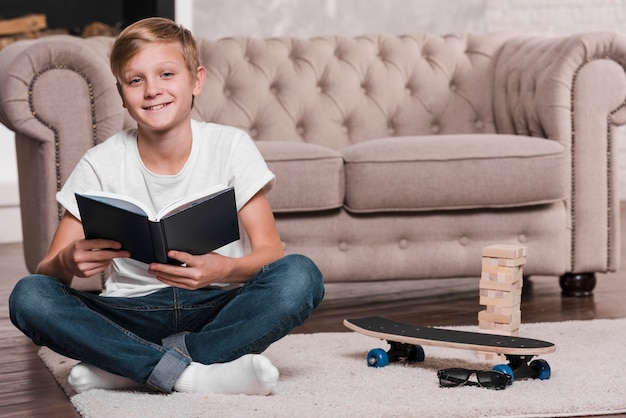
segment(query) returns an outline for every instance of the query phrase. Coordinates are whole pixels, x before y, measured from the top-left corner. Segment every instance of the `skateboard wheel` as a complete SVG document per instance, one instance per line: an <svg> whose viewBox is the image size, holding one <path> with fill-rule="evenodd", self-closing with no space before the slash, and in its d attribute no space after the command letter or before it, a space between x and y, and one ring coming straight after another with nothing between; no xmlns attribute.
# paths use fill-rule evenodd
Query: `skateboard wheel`
<svg viewBox="0 0 626 418"><path fill-rule="evenodd" d="M531 362L530 365L531 368L537 371L537 378L541 380L546 380L550 378L551 374L551 369L547 361L540 359L536 359Z"/></svg>
<svg viewBox="0 0 626 418"><path fill-rule="evenodd" d="M389 359L387 354L385 350L378 348L377 349L373 349L369 351L367 358L367 362L369 367L378 367L376 368L384 367L389 364Z"/></svg>
<svg viewBox="0 0 626 418"><path fill-rule="evenodd" d="M511 367L507 364L500 364L493 367L493 370L498 371L502 373L509 374L507 375L511 376L510 385L513 384L515 378L514 373Z"/></svg>
<svg viewBox="0 0 626 418"><path fill-rule="evenodd" d="M423 349L420 345L412 345L410 348L408 359L409 362L423 362L425 359L425 353Z"/></svg>

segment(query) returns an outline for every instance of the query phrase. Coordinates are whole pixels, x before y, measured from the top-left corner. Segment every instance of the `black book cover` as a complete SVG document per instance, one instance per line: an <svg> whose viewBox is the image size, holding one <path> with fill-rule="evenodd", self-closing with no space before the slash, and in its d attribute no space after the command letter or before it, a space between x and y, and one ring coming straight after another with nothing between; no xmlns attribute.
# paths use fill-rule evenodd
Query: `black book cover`
<svg viewBox="0 0 626 418"><path fill-rule="evenodd" d="M129 251L133 259L147 263L153 262L179 264L176 260L169 259L166 254L170 250L177 250L196 255L206 254L229 243L239 239L239 227L235 200L234 189L230 187L210 192L201 196L175 203L169 211L161 217L150 217L139 203L122 196L103 193L99 194L76 194L86 239L103 238L117 241L122 244L122 248Z"/></svg>

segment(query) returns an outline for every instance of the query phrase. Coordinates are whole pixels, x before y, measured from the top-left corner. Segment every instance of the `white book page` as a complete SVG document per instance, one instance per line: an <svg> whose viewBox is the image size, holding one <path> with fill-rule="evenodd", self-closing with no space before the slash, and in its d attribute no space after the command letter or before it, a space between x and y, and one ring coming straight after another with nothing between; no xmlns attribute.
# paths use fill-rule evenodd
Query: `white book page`
<svg viewBox="0 0 626 418"><path fill-rule="evenodd" d="M131 197L109 192L99 191L89 191L83 194L90 197L95 200L138 214L147 216L152 221L158 221L167 216L184 208L190 204L205 197L227 188L225 184L219 184L184 197L167 205L154 216L149 209L139 201Z"/></svg>
<svg viewBox="0 0 626 418"><path fill-rule="evenodd" d="M158 221L167 216L171 214L179 211L187 207L194 202L203 198L211 195L215 193L228 188L225 184L218 184L211 187L192 194L188 195L183 198L173 202L167 205L158 212L154 220Z"/></svg>

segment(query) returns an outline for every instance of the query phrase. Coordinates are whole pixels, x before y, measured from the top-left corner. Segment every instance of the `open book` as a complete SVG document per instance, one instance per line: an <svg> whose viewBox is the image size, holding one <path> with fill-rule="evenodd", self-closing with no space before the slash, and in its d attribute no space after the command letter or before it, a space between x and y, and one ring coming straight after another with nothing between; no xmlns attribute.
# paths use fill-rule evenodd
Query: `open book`
<svg viewBox="0 0 626 418"><path fill-rule="evenodd" d="M75 194L86 239L101 238L114 240L122 243L122 249L129 251L133 259L147 263L153 262L177 264L180 263L167 257L168 250L177 250L196 255L205 254L239 239L239 229L234 188L220 185L174 202L153 215L144 205L132 198L117 194L97 191L80 194Z"/></svg>

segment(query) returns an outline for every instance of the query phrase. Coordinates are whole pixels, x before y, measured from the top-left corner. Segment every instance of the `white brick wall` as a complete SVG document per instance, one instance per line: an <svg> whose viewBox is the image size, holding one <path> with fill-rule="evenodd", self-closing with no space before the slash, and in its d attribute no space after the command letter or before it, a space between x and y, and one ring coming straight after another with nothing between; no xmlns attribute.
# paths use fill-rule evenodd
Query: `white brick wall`
<svg viewBox="0 0 626 418"><path fill-rule="evenodd" d="M513 30L562 34L600 30L623 31L626 14L626 1L620 0L487 0L487 5L485 18L487 31Z"/></svg>
<svg viewBox="0 0 626 418"><path fill-rule="evenodd" d="M626 0L383 0L178 0L185 3L192 2L193 14L191 28L198 37L220 37L234 35L250 35L263 37L287 35L296 36L311 36L327 34L338 34L353 35L376 32L403 33L419 31L440 34L471 31L486 32L509 30L563 34L585 31L605 30L626 31Z"/></svg>
<svg viewBox="0 0 626 418"><path fill-rule="evenodd" d="M0 124L0 243L14 242L18 242L22 240L21 219L19 209L19 198L17 182L17 165L15 155L15 143L13 133L4 126Z"/></svg>

